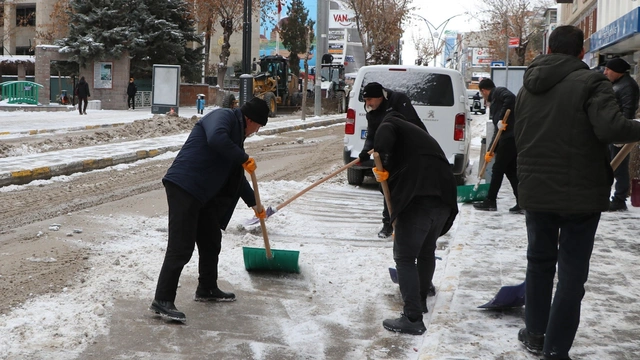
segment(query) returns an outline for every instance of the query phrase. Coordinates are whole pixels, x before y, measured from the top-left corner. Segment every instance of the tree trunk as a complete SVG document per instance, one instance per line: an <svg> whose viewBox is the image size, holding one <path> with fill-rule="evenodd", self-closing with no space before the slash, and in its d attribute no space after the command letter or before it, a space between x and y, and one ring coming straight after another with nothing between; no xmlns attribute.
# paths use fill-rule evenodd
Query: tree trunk
<svg viewBox="0 0 640 360"><path fill-rule="evenodd" d="M221 52L219 57L220 61L218 68L218 85L220 88L224 88L224 79L226 75L228 60L230 56L230 37L233 32L232 19L222 19L220 23L221 23L223 30L223 43L221 47Z"/></svg>
<svg viewBox="0 0 640 360"><path fill-rule="evenodd" d="M305 75L303 81L303 87L301 90L302 97L301 106L301 120L306 120L306 107L307 99L308 77L309 72L308 61L308 57L310 45L310 31L308 31L306 38L306 48L304 60L304 71Z"/></svg>

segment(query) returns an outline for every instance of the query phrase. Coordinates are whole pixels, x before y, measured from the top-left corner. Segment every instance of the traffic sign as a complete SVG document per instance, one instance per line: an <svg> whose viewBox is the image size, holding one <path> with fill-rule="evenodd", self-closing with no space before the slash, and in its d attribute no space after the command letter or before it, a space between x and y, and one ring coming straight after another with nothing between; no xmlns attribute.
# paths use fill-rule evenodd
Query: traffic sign
<svg viewBox="0 0 640 360"><path fill-rule="evenodd" d="M494 67L505 66L505 62L503 61L492 61L490 65L492 67Z"/></svg>
<svg viewBox="0 0 640 360"><path fill-rule="evenodd" d="M516 37L510 37L508 47L511 48L518 48L519 46L520 39Z"/></svg>

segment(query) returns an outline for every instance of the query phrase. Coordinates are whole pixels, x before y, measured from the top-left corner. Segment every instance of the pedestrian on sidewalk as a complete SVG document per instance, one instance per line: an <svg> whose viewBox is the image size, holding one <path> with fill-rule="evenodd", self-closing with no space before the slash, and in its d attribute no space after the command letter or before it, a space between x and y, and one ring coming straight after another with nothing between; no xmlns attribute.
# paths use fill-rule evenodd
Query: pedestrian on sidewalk
<svg viewBox="0 0 640 360"><path fill-rule="evenodd" d="M615 58L608 61L605 66L604 74L612 83L617 102L623 115L628 119L634 119L637 110L640 97L640 92L638 84L629 74L630 65L623 58ZM629 155L627 155L614 172L615 184L615 190L610 202L609 211L623 211L627 210L626 200L629 194L630 187L629 164ZM621 144L610 144L609 148L612 161L620 150L622 146Z"/></svg>
<svg viewBox="0 0 640 360"><path fill-rule="evenodd" d="M428 312L426 300L435 269L435 252L437 239L449 230L458 212L456 184L452 169L443 151L437 141L425 131L404 119L402 114L394 111L387 114L377 130L374 142L374 149L379 153L385 170L381 172L373 168L377 181L388 181L391 207L390 222L395 225L395 232L393 254L396 265L399 285L404 303L403 313L400 318L383 320L383 325L387 330L416 335L426 332L422 314Z"/></svg>
<svg viewBox="0 0 640 360"><path fill-rule="evenodd" d="M545 359L567 359L579 325L581 302L584 296L596 231L602 211L608 211L613 174L609 160L608 144L640 141L640 123L626 119L619 109L611 82L602 74L593 71L582 61L585 51L583 47L584 34L579 28L572 26L559 26L550 34L548 54L538 56L525 71L523 86L517 97L515 109L518 119L514 129L518 158L519 203L525 211L528 242L527 253L525 327L519 331L518 338L528 350L536 354L542 353ZM557 265L558 279L555 296L552 292Z"/></svg>
<svg viewBox="0 0 640 360"><path fill-rule="evenodd" d="M84 76L82 76L79 81L76 85L75 93L78 98L78 108L80 115L87 115L86 110L88 103L88 98L91 97L88 83L86 81Z"/></svg>
<svg viewBox="0 0 640 360"><path fill-rule="evenodd" d="M497 211L497 196L502 184L505 174L511 185L513 193L516 199L516 204L508 210L512 213L522 213L518 203L517 154L513 130L516 119L514 112L514 107L516 98L514 94L505 87L496 87L494 83L491 79L484 79L479 82L478 86L481 93L486 102L490 103L490 112L494 130L491 144L495 141L499 129L503 129L501 135L495 148L495 161L491 169L491 177L490 184L487 196L485 200L478 204L474 204L474 208L478 210L491 211ZM502 120L507 110L511 110L506 124L503 124ZM488 152L485 155L485 160L488 164L494 156Z"/></svg>
<svg viewBox="0 0 640 360"><path fill-rule="evenodd" d="M127 102L129 110L135 110L135 96L137 92L137 87L134 81L134 78L129 78L129 83L127 89L127 97L128 95Z"/></svg>
<svg viewBox="0 0 640 360"><path fill-rule="evenodd" d="M367 134L363 148L359 155L360 163L364 164L367 160L372 165L371 158L368 153L373 147L376 131L386 114L392 111L396 111L403 115L403 119L412 123L428 133L427 129L414 108L408 96L404 93L390 90L385 88L378 82L369 82L363 89L362 95L365 103L366 116L367 122ZM378 235L381 238L387 238L392 235L393 231L386 202L383 199L383 208L382 217L383 226Z"/></svg>
<svg viewBox="0 0 640 360"><path fill-rule="evenodd" d="M253 207L257 217L266 219L266 211L257 212L254 194L242 170L255 171L255 160L244 152L244 140L267 123L269 108L264 100L254 97L239 109L222 108L209 113L198 121L162 180L167 195L168 207L168 245L150 310L172 320L186 321L186 316L176 308L175 301L179 279L182 269L189 262L196 244L199 252L198 285L195 295L195 301L235 301L235 294L222 291L218 286L218 262L222 237L221 230L225 229L234 211L237 201L241 197L248 207Z"/></svg>

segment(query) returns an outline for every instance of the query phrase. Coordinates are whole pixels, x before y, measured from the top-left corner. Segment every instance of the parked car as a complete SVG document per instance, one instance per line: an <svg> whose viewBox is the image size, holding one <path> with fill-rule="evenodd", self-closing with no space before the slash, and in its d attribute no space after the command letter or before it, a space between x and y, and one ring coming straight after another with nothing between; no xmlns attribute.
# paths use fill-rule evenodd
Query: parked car
<svg viewBox="0 0 640 360"><path fill-rule="evenodd" d="M467 89L467 94L469 102L469 106L470 112L474 113L475 114L479 113L484 114L486 113L486 109L485 102L481 95L479 93L479 90L469 89ZM477 104L475 109L474 106L474 101L473 97L478 93L480 97L479 103L479 107Z"/></svg>
<svg viewBox="0 0 640 360"><path fill-rule="evenodd" d="M464 184L469 159L470 129L469 123L470 119L466 88L461 73L452 69L419 66L387 65L373 65L360 68L356 76L350 96L345 127L344 148L343 158L346 164L356 159L363 148L367 132L367 123L361 89L369 82L378 82L388 89L405 93L411 100L412 104L429 132L440 144L451 165L458 184ZM366 176L372 176L373 161L367 161L347 169L348 184L360 185Z"/></svg>

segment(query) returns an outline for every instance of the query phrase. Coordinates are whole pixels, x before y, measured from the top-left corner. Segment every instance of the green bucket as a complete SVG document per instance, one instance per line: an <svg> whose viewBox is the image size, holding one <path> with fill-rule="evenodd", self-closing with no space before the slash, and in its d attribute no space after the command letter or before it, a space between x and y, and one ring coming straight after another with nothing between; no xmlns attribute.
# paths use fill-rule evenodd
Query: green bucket
<svg viewBox="0 0 640 360"><path fill-rule="evenodd" d="M461 203L465 203L485 200L488 194L490 184L480 184L474 192L475 185L465 185L457 186L457 202Z"/></svg>
<svg viewBox="0 0 640 360"><path fill-rule="evenodd" d="M243 247L243 254L246 271L265 270L269 270L296 273L300 273L299 264L298 266L299 251L283 250L277 250L271 249L272 257L271 259L267 258L266 250L263 248Z"/></svg>

